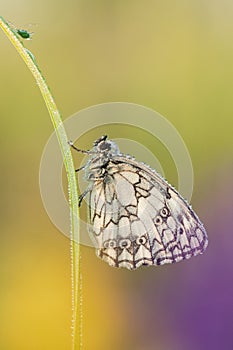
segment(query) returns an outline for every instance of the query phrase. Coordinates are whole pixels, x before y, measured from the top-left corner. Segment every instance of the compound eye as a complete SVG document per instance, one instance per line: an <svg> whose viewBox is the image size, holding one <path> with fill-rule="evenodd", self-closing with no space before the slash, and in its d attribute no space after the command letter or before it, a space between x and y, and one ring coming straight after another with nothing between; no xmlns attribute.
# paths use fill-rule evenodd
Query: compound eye
<svg viewBox="0 0 233 350"><path fill-rule="evenodd" d="M145 236L140 236L142 237L138 237L136 240L137 245L144 245L147 241L147 240Z"/></svg>
<svg viewBox="0 0 233 350"><path fill-rule="evenodd" d="M111 148L111 144L108 142L102 141L104 142L101 142L98 146L99 150L102 151L109 151Z"/></svg>
<svg viewBox="0 0 233 350"><path fill-rule="evenodd" d="M123 239L121 240L120 240L119 244L120 248L125 249L130 248L131 244L131 243L130 239Z"/></svg>

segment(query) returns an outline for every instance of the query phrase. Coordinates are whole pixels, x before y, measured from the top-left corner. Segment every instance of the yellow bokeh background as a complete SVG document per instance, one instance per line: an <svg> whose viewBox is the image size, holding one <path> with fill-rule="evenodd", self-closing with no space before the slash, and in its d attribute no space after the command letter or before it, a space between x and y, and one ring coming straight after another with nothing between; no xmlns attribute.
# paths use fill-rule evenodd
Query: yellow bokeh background
<svg viewBox="0 0 233 350"><path fill-rule="evenodd" d="M212 192L217 184L226 182L232 170L233 86L233 3L229 1L138 1L106 1L102 0L72 1L10 1L2 0L1 5L1 15L19 27L26 28L34 32L32 40L24 43L35 56L51 90L64 119L84 108L101 103L119 101L141 104L159 112L173 124L182 136L189 150L193 164L195 179L192 205L206 225L210 240L214 240L207 228L214 220L211 206L215 197ZM1 65L0 69L1 93L0 105L1 121L1 176L1 234L0 349L7 350L60 350L71 349L71 302L70 241L56 229L45 212L40 195L38 176L41 156L48 138L53 131L49 116L34 80L12 46L4 35L0 32ZM208 259L208 253L191 261L169 266L139 269L135 272L116 270L98 260L93 249L85 246L81 249L82 256L83 296L83 349L150 350L191 349L186 340L175 333L170 320L169 308L161 308L160 297L167 283L189 273L189 266L196 270L201 269L204 259ZM145 298L151 287L154 291L154 300L149 309ZM98 131L85 136L86 148L90 146ZM129 129L126 136L136 140L141 134ZM176 183L176 178L171 169L169 182ZM145 330L153 323L153 336ZM115 129L114 136L120 133L120 129ZM150 319L150 312L156 318Z"/></svg>

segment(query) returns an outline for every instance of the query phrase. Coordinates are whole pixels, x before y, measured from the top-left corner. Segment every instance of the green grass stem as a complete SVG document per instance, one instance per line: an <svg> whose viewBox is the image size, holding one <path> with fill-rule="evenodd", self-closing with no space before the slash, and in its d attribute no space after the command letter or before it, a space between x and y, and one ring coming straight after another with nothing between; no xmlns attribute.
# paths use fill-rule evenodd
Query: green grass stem
<svg viewBox="0 0 233 350"><path fill-rule="evenodd" d="M46 104L53 126L55 130L62 154L66 171L68 182L69 191L70 217L71 226L70 228L71 250L71 264L72 286L72 350L81 349L82 345L82 323L81 325L82 317L80 312L81 302L81 298L80 293L81 289L80 260L80 249L79 240L78 206L78 199L76 179L74 166L70 148L68 144L68 139L62 121L61 115L57 107L44 78L36 62L34 57L28 49L24 47L15 30L0 16L0 26L19 54L24 61L34 77Z"/></svg>

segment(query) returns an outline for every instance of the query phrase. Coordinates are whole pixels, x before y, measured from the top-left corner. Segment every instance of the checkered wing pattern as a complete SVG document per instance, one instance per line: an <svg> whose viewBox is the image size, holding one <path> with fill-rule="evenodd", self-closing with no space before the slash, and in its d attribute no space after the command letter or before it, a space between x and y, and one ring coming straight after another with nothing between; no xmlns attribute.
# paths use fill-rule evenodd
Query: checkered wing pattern
<svg viewBox="0 0 233 350"><path fill-rule="evenodd" d="M108 152L103 161L103 153L99 158L95 157L87 167L87 177L92 183L89 199L90 217L91 228L90 233L97 249L97 255L111 266L122 267L132 270L144 265L161 265L167 263L174 263L203 253L208 243L207 234L201 222L190 206L172 186L156 172L144 164L139 163L135 159L117 152L113 153Z"/></svg>

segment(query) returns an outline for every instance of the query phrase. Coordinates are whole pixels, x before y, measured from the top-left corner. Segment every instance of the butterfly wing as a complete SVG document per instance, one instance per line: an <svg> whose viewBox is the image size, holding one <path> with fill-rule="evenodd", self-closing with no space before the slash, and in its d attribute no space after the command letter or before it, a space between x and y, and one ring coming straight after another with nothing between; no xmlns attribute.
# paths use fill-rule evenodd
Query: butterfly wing
<svg viewBox="0 0 233 350"><path fill-rule="evenodd" d="M161 265L167 263L173 263L203 253L207 246L208 242L206 231L197 216L185 200L157 173L145 165L125 156L115 156L107 165L104 178L96 181L90 193L90 209L91 233L97 248L97 255L112 266L117 267L123 267L134 270L142 265Z"/></svg>

